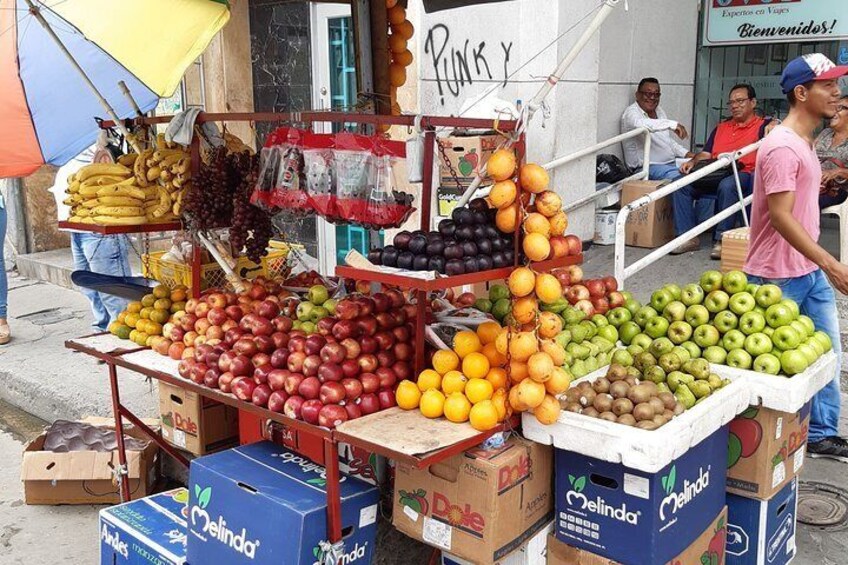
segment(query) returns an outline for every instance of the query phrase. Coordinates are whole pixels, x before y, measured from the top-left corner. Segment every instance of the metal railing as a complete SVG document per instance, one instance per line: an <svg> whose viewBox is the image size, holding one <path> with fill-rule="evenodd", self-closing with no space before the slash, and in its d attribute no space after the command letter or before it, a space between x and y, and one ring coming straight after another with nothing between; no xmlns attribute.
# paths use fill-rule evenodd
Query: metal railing
<svg viewBox="0 0 848 565"><path fill-rule="evenodd" d="M615 263L614 275L620 287L624 286L625 280L666 255L682 243L697 236L738 212L742 212L745 225L748 226L748 220L745 208L753 201L753 196L743 197L736 160L758 150L762 140L732 153L721 154L715 162L668 184L622 207L616 220ZM634 211L667 196L704 177L727 166L731 166L734 174L739 202L720 212L705 222L678 236L666 244L658 248L629 266L625 268L625 226L629 215Z"/></svg>

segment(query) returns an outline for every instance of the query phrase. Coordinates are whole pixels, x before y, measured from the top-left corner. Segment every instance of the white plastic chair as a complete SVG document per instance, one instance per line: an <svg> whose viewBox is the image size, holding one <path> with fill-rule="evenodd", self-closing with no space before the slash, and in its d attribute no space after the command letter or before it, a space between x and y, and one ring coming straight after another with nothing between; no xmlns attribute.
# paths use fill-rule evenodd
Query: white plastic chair
<svg viewBox="0 0 848 565"><path fill-rule="evenodd" d="M844 264L848 261L848 200L847 200L841 204L835 205L821 210L821 214L833 214L838 216L840 225L839 229L840 245L840 262Z"/></svg>

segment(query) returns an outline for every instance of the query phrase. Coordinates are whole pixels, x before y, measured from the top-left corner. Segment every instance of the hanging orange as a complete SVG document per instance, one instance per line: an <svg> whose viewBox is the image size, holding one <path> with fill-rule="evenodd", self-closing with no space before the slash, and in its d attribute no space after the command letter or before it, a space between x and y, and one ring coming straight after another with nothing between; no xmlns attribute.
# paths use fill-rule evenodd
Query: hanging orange
<svg viewBox="0 0 848 565"><path fill-rule="evenodd" d="M407 40L403 37L399 35L395 34L388 35L388 47L392 53L400 53L407 50Z"/></svg>
<svg viewBox="0 0 848 565"><path fill-rule="evenodd" d="M487 162L487 173L494 181L502 181L511 178L514 174L517 163L515 154L512 150L506 149L499 149L490 156Z"/></svg>
<svg viewBox="0 0 848 565"><path fill-rule="evenodd" d="M405 84L407 79L406 71L405 67L396 63L392 63L389 68L389 72L390 86L398 88Z"/></svg>
<svg viewBox="0 0 848 565"><path fill-rule="evenodd" d="M540 193L546 190L549 184L549 176L546 170L538 164L528 163L521 167L519 176L520 184L522 189L532 193Z"/></svg>
<svg viewBox="0 0 848 565"><path fill-rule="evenodd" d="M394 62L405 67L407 67L412 64L413 60L413 55L407 48L402 51L398 52L392 52L392 58Z"/></svg>
<svg viewBox="0 0 848 565"><path fill-rule="evenodd" d="M406 10L402 6L396 5L388 9L387 16L388 14L388 20L391 25L398 25L406 20Z"/></svg>
<svg viewBox="0 0 848 565"><path fill-rule="evenodd" d="M391 26L392 32L398 34L402 36L408 40L412 38L414 34L414 26L409 20L405 20L398 24Z"/></svg>

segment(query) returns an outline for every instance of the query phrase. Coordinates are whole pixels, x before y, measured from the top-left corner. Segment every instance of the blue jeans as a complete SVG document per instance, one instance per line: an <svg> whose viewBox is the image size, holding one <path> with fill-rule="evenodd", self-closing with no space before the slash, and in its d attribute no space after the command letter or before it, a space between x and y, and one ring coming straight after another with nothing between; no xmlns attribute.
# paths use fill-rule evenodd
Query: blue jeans
<svg viewBox="0 0 848 565"><path fill-rule="evenodd" d="M675 180L683 176L682 173L674 163L668 164L651 164L649 167L649 180Z"/></svg>
<svg viewBox="0 0 848 565"><path fill-rule="evenodd" d="M838 422L840 410L840 383L841 345L837 310L834 291L821 269L801 277L769 280L758 277L749 277L749 282L756 284L774 283L780 287L785 298L789 298L797 302L801 312L812 319L817 329L824 331L830 338L838 361L834 379L813 397L809 435L809 441L813 443L829 437L838 435Z"/></svg>
<svg viewBox="0 0 848 565"><path fill-rule="evenodd" d="M83 270L95 273L117 276L131 276L131 271L128 259L128 247L126 237L118 235L114 236L105 236L89 233L71 233L71 246L75 270ZM79 289L90 300L94 321L93 326L101 330L106 330L111 320L115 319L127 306L127 301L122 298L88 289L83 288Z"/></svg>
<svg viewBox="0 0 848 565"><path fill-rule="evenodd" d="M8 285L5 267L4 250L5 237L7 225L7 211L2 201L3 197L0 194L0 319L7 319L8 289Z"/></svg>
<svg viewBox="0 0 848 565"><path fill-rule="evenodd" d="M715 195L701 193L691 185L686 186L672 194L675 232L678 236L694 228L698 223L700 214L696 215L696 200L698 208L702 208L700 202L704 200L715 200L715 206L714 215L733 205L739 200L736 188L735 177L731 174L720 181ZM741 212L729 217L719 223L716 227L714 235L714 241L720 241L724 232L732 229L742 222ZM753 176L749 173L740 172L739 177L743 195L747 196L751 193L753 184Z"/></svg>

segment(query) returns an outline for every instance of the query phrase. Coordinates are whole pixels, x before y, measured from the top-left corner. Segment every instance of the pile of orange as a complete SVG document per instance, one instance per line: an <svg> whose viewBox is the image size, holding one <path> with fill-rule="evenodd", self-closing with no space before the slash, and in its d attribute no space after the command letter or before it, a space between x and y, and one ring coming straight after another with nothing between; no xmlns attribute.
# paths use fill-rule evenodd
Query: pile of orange
<svg viewBox="0 0 848 565"><path fill-rule="evenodd" d="M391 98L392 114L400 115L400 107L397 103L397 89L403 86L407 80L407 69L413 62L413 56L408 47L408 43L414 35L414 26L407 18L406 10L403 6L399 5L397 0L386 0L387 16L390 33L388 37L388 46L391 58L389 69L389 80L391 88Z"/></svg>
<svg viewBox="0 0 848 565"><path fill-rule="evenodd" d="M163 334L163 327L173 313L184 310L187 298L187 287L180 285L172 289L161 284L152 289L151 293L146 295L139 301L130 302L125 310L118 315L108 328L111 333L122 339L128 339L141 346L152 346L155 339Z"/></svg>

